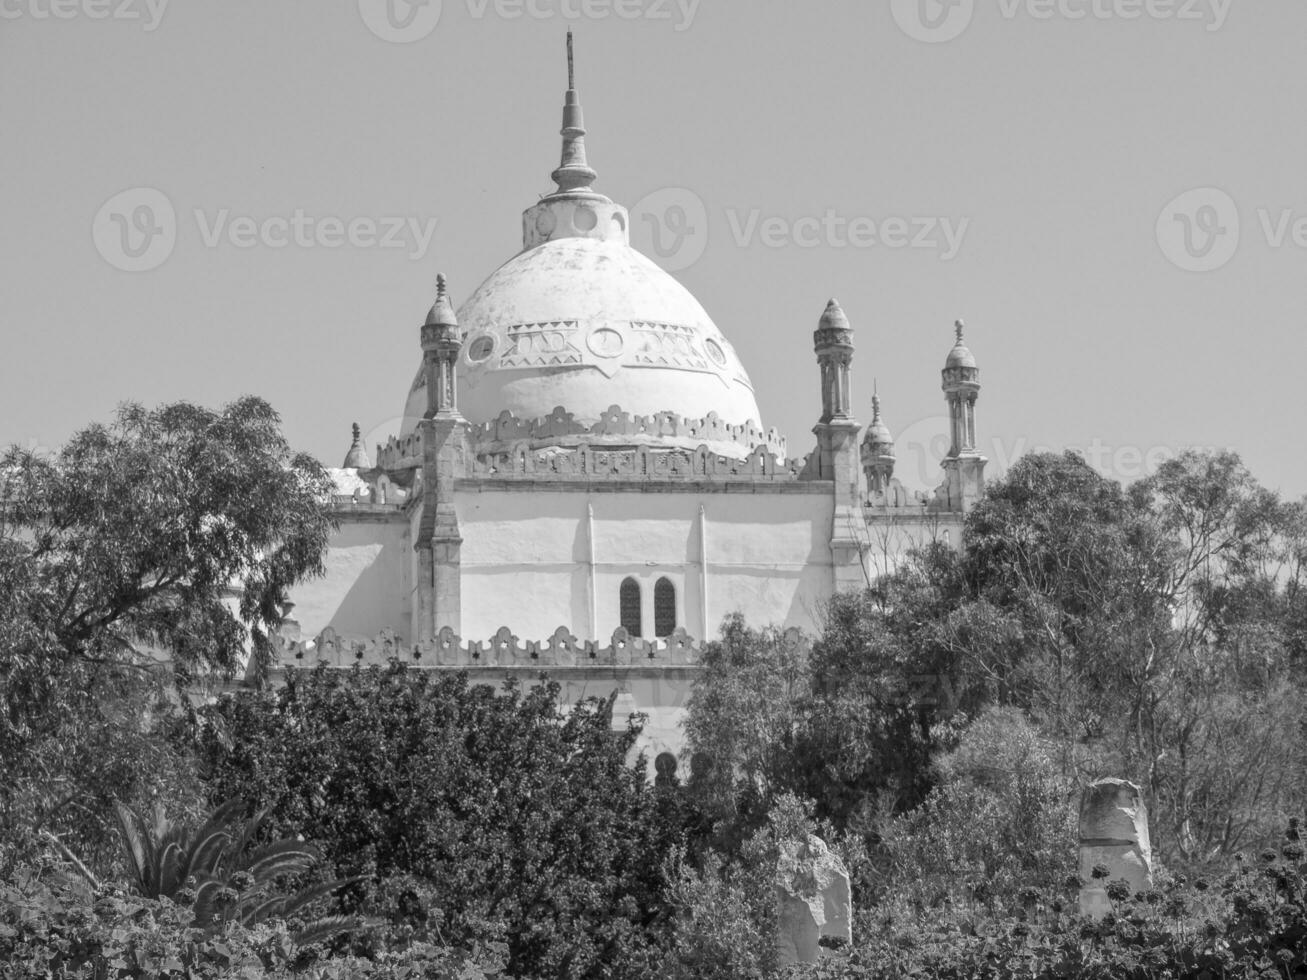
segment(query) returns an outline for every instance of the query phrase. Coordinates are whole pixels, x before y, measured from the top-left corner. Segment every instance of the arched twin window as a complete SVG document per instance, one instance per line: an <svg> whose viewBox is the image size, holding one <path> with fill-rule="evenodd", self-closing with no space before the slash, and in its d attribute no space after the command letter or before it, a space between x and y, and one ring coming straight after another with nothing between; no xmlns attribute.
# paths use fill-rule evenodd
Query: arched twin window
<svg viewBox="0 0 1307 980"><path fill-rule="evenodd" d="M660 639L668 636L676 629L676 597L674 584L667 578L663 577L656 582L654 592L654 605L655 635Z"/></svg>
<svg viewBox="0 0 1307 980"><path fill-rule="evenodd" d="M675 586L667 577L660 577L654 585L654 618L655 636L659 638L668 636L677 628L677 610ZM627 577L622 581L619 592L619 623L633 637L643 636L642 603L641 586L635 578Z"/></svg>
<svg viewBox="0 0 1307 980"><path fill-rule="evenodd" d="M632 637L639 637L642 633L641 591L638 583L634 578L628 577L621 582L619 597L620 613L620 624Z"/></svg>

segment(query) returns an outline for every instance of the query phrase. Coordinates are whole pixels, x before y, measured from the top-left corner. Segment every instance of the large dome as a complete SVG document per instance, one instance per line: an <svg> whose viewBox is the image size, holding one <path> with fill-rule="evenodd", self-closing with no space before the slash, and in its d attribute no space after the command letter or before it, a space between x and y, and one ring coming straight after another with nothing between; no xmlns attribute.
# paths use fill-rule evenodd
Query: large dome
<svg viewBox="0 0 1307 980"><path fill-rule="evenodd" d="M527 423L554 415L560 407L578 427L605 423L597 442L629 441L685 446L700 434L716 433L704 440L715 452L746 456L754 444L766 441L751 382L733 349L702 307L679 282L629 245L628 211L592 189L595 173L586 163L579 100L569 81L564 107L562 164L552 175L559 187L523 214L523 250L488 277L456 312L463 342L457 359L457 410L473 425L493 422L505 412ZM424 372L420 369L406 400L401 436L412 432L428 407ZM641 425L636 419L670 414L690 425ZM629 424L611 424L613 406L629 417ZM723 426L695 425L712 414ZM655 434L683 430L681 437Z"/></svg>
<svg viewBox="0 0 1307 980"><path fill-rule="evenodd" d="M635 417L669 411L694 420L715 412L722 421L738 426L749 421L760 428L760 417L750 380L731 346L693 296L671 276L624 242L568 237L545 242L516 256L493 273L457 311L464 340L457 367L459 412L472 423L491 421L505 410L526 421L544 417L560 406L584 423L593 424L614 404ZM420 373L406 405L405 430L411 430L426 408L425 382Z"/></svg>

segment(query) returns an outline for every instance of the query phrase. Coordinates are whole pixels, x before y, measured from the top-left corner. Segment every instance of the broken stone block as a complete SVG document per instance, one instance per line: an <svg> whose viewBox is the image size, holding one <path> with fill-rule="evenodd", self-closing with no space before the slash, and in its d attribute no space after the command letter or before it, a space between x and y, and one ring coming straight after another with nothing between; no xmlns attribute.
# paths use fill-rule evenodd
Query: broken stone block
<svg viewBox="0 0 1307 980"><path fill-rule="evenodd" d="M1152 859L1146 808L1142 792L1137 785L1121 779L1103 779L1089 785L1082 795L1079 820L1079 873L1081 881L1080 911L1098 920L1112 908L1105 888L1109 882L1124 879L1133 892L1150 890L1153 886ZM1107 877L1094 878L1093 871L1099 865L1107 870Z"/></svg>
<svg viewBox="0 0 1307 980"><path fill-rule="evenodd" d="M786 964L817 962L820 956L820 938L829 937L851 945L852 906L848 871L841 860L817 837L809 835L806 841L785 841L780 844L776 883L778 906L778 946L780 962Z"/></svg>

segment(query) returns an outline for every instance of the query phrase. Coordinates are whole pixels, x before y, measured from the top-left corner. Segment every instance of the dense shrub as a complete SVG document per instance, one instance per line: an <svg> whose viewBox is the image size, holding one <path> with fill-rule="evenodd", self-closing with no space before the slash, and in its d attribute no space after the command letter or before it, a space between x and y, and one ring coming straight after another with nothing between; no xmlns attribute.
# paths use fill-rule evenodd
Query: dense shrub
<svg viewBox="0 0 1307 980"><path fill-rule="evenodd" d="M344 672L324 668L294 676L276 693L240 693L207 709L200 746L215 799L238 793L269 812L270 833L303 835L319 845L336 877L366 876L368 880L344 891L345 911L362 911L393 923L388 934L462 945L504 941L510 970L518 975L599 976L643 959L669 929L664 860L681 841L679 816L663 803L668 793L647 785L644 766L631 763L637 729L612 730L611 701L559 706L557 684L544 684L526 691L510 683L502 692L471 684L466 676L393 666Z"/></svg>
<svg viewBox="0 0 1307 980"><path fill-rule="evenodd" d="M0 887L0 971L7 980L50 980L69 978L151 980L176 977L191 980L279 980L290 977L375 980L421 977L437 980L479 980L499 970L493 958L479 958L467 952L417 943L364 958L351 956L325 957L320 947L298 947L291 937L293 922L277 920L247 928L234 921L218 932L195 927L191 910L170 900L128 896L115 889L94 890L52 869L24 866Z"/></svg>
<svg viewBox="0 0 1307 980"><path fill-rule="evenodd" d="M1016 709L993 709L980 715L965 731L956 749L942 755L934 764L940 781L920 807L882 823L880 841L892 899L926 909L950 902L970 902L980 882L985 894L1010 896L1029 886L1046 887L1074 873L1078 790L1057 769L1047 744Z"/></svg>
<svg viewBox="0 0 1307 980"><path fill-rule="evenodd" d="M1279 851L1267 849L1251 860L1239 859L1230 873L1212 880L1160 873L1156 889L1132 896L1123 881L1108 883L1114 910L1100 922L1091 922L1078 914L1078 880L1070 880L1060 888L1029 888L1006 902L978 893L970 906L912 912L883 912L867 936L855 937L856 949L848 960L826 962L803 973L813 980L863 980L914 977L956 980L977 978L1119 980L1219 980L1223 978L1277 978L1293 980L1307 976L1307 866L1296 820Z"/></svg>

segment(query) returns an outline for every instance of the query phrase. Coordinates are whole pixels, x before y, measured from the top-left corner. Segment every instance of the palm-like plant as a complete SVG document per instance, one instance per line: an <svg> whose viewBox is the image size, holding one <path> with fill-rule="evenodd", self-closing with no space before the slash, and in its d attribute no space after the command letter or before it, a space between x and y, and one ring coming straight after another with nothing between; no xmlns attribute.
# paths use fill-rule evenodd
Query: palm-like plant
<svg viewBox="0 0 1307 980"><path fill-rule="evenodd" d="M320 859L319 851L301 840L281 839L256 847L255 842L268 812L264 810L247 821L238 819L243 807L238 799L219 805L198 829L192 830L169 821L161 804L155 806L150 816L116 801L114 806L133 888L146 897L193 903L195 925L214 930L233 920L248 927L274 918L288 918L359 878L335 879L287 894L276 889L280 878L305 872ZM292 938L302 946L366 924L356 918L333 916L311 921Z"/></svg>

